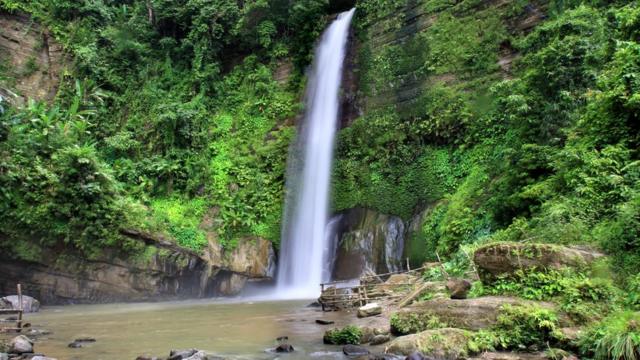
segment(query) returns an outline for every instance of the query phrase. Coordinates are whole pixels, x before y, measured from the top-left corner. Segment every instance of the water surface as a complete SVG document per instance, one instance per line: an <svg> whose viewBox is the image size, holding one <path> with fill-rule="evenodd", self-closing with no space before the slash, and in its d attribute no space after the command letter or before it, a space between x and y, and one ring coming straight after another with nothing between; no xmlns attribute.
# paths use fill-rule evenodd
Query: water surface
<svg viewBox="0 0 640 360"><path fill-rule="evenodd" d="M58 307L45 307L40 313L28 315L27 320L32 323L34 328L43 328L53 333L36 342L36 351L63 360L132 360L143 354L167 357L171 349L198 348L212 353L244 359L273 359L278 356L264 351L275 346L277 336L287 336L297 351L293 354L280 355L280 359L342 359L340 347L322 345L322 334L329 327L315 324L315 319L336 320L336 326L342 326L353 317L338 313L324 313L317 308L305 307L310 301L246 302L219 302L209 300L181 302L130 304L81 305ZM80 349L71 349L66 346L78 337L92 337L97 339L96 343Z"/></svg>

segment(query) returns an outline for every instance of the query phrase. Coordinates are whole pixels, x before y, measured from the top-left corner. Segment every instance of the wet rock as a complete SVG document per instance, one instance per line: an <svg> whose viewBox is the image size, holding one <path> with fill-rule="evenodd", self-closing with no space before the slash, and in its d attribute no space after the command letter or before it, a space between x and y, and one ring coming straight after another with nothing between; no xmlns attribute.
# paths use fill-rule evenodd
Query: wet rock
<svg viewBox="0 0 640 360"><path fill-rule="evenodd" d="M289 340L288 336L281 336L276 339L279 343L281 343Z"/></svg>
<svg viewBox="0 0 640 360"><path fill-rule="evenodd" d="M369 360L401 360L405 359L403 357L399 357L391 354L370 354L369 356L363 357L358 358L358 359Z"/></svg>
<svg viewBox="0 0 640 360"><path fill-rule="evenodd" d="M586 248L566 247L550 244L512 243L499 243L485 246L476 250L473 259L482 280L486 282L502 276L509 276L519 270L544 269L559 269L565 267L571 267L580 268L605 255L597 251Z"/></svg>
<svg viewBox="0 0 640 360"><path fill-rule="evenodd" d="M348 356L364 356L369 354L370 352L365 348L361 346L353 345L345 345L343 348L343 353Z"/></svg>
<svg viewBox="0 0 640 360"><path fill-rule="evenodd" d="M82 348L83 346L83 344L78 342L73 342L66 345L70 348Z"/></svg>
<svg viewBox="0 0 640 360"><path fill-rule="evenodd" d="M184 350L172 350L170 351L170 355L168 360L183 360L188 358L192 356L197 353L198 353L198 349L186 349Z"/></svg>
<svg viewBox="0 0 640 360"><path fill-rule="evenodd" d="M311 303L306 306L306 307L311 308L318 308L322 306L318 301L315 301Z"/></svg>
<svg viewBox="0 0 640 360"><path fill-rule="evenodd" d="M452 328L441 328L443 329L428 330L415 334L399 337L393 340L386 349L387 353L403 355L407 356L417 352L439 359L456 359L465 357L468 340L468 333L464 330Z"/></svg>
<svg viewBox="0 0 640 360"><path fill-rule="evenodd" d="M374 328L374 335L389 335L390 333L390 332L389 328Z"/></svg>
<svg viewBox="0 0 640 360"><path fill-rule="evenodd" d="M414 304L401 310L396 313L396 317L397 321L401 322L405 320L418 318L422 319L426 322L430 318L437 318L438 321L450 327L472 330L478 330L489 327L495 324L502 306L507 304L512 306L536 304L541 307L549 309L554 309L553 303L529 301L511 297L493 296L472 299L456 300L441 298L435 299ZM568 323L569 319L561 315L559 321L563 324ZM394 327L391 328L394 333L403 333Z"/></svg>
<svg viewBox="0 0 640 360"><path fill-rule="evenodd" d="M281 344L277 347L276 347L274 351L277 353L287 353L294 352L294 347L288 344Z"/></svg>
<svg viewBox="0 0 640 360"><path fill-rule="evenodd" d="M382 313L382 308L379 304L375 303L371 303L358 308L357 315L360 318L368 317L378 315Z"/></svg>
<svg viewBox="0 0 640 360"><path fill-rule="evenodd" d="M408 355L405 359L406 360L431 360L433 359L425 356L421 353L416 351Z"/></svg>
<svg viewBox="0 0 640 360"><path fill-rule="evenodd" d="M197 351L197 352L190 356L186 358L183 358L183 360L208 360L210 359L208 355L205 352L201 351ZM210 358L213 359L213 358L214 357Z"/></svg>
<svg viewBox="0 0 640 360"><path fill-rule="evenodd" d="M370 327L360 327L360 330L362 334L359 340L360 344L366 344L370 342L373 338L375 335L375 329Z"/></svg>
<svg viewBox="0 0 640 360"><path fill-rule="evenodd" d="M51 333L51 331L43 329L30 329L27 333L31 336L43 336L50 335Z"/></svg>
<svg viewBox="0 0 640 360"><path fill-rule="evenodd" d="M9 354L14 354L33 353L33 341L25 335L20 335L15 337L10 341L9 346Z"/></svg>
<svg viewBox="0 0 640 360"><path fill-rule="evenodd" d="M333 321L320 319L316 319L315 321L317 324L324 325L330 325L336 323Z"/></svg>
<svg viewBox="0 0 640 360"><path fill-rule="evenodd" d="M160 358L153 356L143 355L136 357L136 360L161 360Z"/></svg>
<svg viewBox="0 0 640 360"><path fill-rule="evenodd" d="M96 342L96 339L94 338L88 337L84 337L82 338L78 338L74 340L74 342L81 343L89 343Z"/></svg>
<svg viewBox="0 0 640 360"><path fill-rule="evenodd" d="M22 303L23 309L25 313L31 313L38 312L40 308L40 302L34 298L29 296L23 295L22 298ZM0 308L16 309L20 309L20 303L18 295L11 295L0 298L0 302L2 305Z"/></svg>
<svg viewBox="0 0 640 360"><path fill-rule="evenodd" d="M471 288L471 284L468 280L462 279L450 279L446 285L448 291L449 291L451 299L466 299L468 293Z"/></svg>
<svg viewBox="0 0 640 360"><path fill-rule="evenodd" d="M371 339L370 344L371 345L380 345L390 341L390 336L388 335L376 335Z"/></svg>
<svg viewBox="0 0 640 360"><path fill-rule="evenodd" d="M532 353L505 352L504 352L485 352L475 357L468 358L471 360L547 360L549 359L544 352Z"/></svg>

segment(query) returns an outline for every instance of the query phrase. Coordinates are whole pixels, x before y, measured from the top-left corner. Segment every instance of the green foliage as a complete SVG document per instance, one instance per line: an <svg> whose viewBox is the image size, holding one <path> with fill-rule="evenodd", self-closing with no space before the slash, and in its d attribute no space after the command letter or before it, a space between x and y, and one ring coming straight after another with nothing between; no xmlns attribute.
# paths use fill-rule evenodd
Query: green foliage
<svg viewBox="0 0 640 360"><path fill-rule="evenodd" d="M200 228L200 224L206 210L206 201L201 198L195 198L191 200L187 200L179 197L154 199L151 204L152 217L157 224L162 224L169 232L179 245L198 251L203 249L207 244L207 240L204 233Z"/></svg>
<svg viewBox="0 0 640 360"><path fill-rule="evenodd" d="M290 121L299 110L299 75L310 60L311 50L326 22L327 0L300 0L293 6L282 0L256 0L239 2L191 0L169 1L88 2L80 4L67 0L24 1L0 0L0 8L29 13L63 45L73 64L65 75L53 104L30 103L26 109L7 109L4 102L0 114L0 191L1 197L0 233L40 239L49 247L65 241L79 251L92 253L107 245L126 250L139 247L119 235L122 227L133 227L166 234L182 246L200 251L207 244L205 231L214 232L223 247L229 248L245 235L259 236L277 244L279 239L287 149L294 132ZM298 65L288 86L274 82L272 74L277 63L287 59ZM200 227L205 213L212 214L205 229ZM4 84L7 71L2 68L0 78ZM24 69L34 71L33 60ZM28 236L22 229L30 229Z"/></svg>
<svg viewBox="0 0 640 360"><path fill-rule="evenodd" d="M447 327L446 323L442 322L437 316L426 312L422 313L410 312L399 312L393 314L390 319L391 332L396 335L403 335L421 332L427 330Z"/></svg>
<svg viewBox="0 0 640 360"><path fill-rule="evenodd" d="M565 339L560 331L557 315L551 310L540 307L536 305L517 306L503 305L498 316L496 324L490 328L479 331L473 334L467 345L471 351L477 353L485 351L508 350L520 350L531 346L546 347Z"/></svg>
<svg viewBox="0 0 640 360"><path fill-rule="evenodd" d="M482 285L482 295L515 295L529 300L546 301L553 301L560 304L560 309L568 314L576 321L581 323L600 318L608 313L617 301L619 290L614 287L609 279L591 278L586 275L569 269L559 271L551 270L542 272L536 271L518 271L508 278L501 278L489 284Z"/></svg>
<svg viewBox="0 0 640 360"><path fill-rule="evenodd" d="M496 343L496 348L507 349L516 349L533 345L545 345L549 342L560 341L563 337L559 330L558 319L556 314L551 310L538 307L534 305L526 306L514 306L504 305L497 319L497 323L492 329L495 335Z"/></svg>
<svg viewBox="0 0 640 360"><path fill-rule="evenodd" d="M626 291L625 304L636 311L640 311L640 274L635 275L629 278Z"/></svg>
<svg viewBox="0 0 640 360"><path fill-rule="evenodd" d="M333 329L326 332L324 336L324 342L328 344L340 345L351 344L359 344L362 336L362 330L356 326L349 325L341 329Z"/></svg>
<svg viewBox="0 0 640 360"><path fill-rule="evenodd" d="M635 360L640 359L640 313L627 311L612 314L601 322L595 324L582 334L579 340L580 348L584 356L595 359Z"/></svg>

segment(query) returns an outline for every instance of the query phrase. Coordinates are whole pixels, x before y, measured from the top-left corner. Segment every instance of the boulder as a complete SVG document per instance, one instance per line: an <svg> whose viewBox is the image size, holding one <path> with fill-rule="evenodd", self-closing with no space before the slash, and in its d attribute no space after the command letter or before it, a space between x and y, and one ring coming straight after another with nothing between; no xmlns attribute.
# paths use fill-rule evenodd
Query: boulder
<svg viewBox="0 0 640 360"><path fill-rule="evenodd" d="M368 317L378 315L382 313L382 308L379 304L375 303L370 303L358 308L357 315L360 318Z"/></svg>
<svg viewBox="0 0 640 360"><path fill-rule="evenodd" d="M34 298L29 296L23 295L22 300L23 311L26 313L31 313L38 312L40 308L40 302ZM11 295L0 298L0 308L15 309L20 309L20 303L18 295Z"/></svg>
<svg viewBox="0 0 640 360"><path fill-rule="evenodd" d="M502 306L506 304L514 306L536 304L544 308L554 309L554 305L550 303L529 301L511 297L492 296L459 300L440 298L422 302L409 306L395 313L394 317L399 321L411 320L415 324L417 319L426 322L431 319L437 318L438 321L446 326L470 330L478 330L489 327L495 324ZM561 317L561 322L569 322Z"/></svg>
<svg viewBox="0 0 640 360"><path fill-rule="evenodd" d="M388 353L408 356L416 352L420 352L425 355L439 359L453 360L466 357L467 353L467 345L469 337L468 332L460 329L450 328L443 328L441 329L429 330L415 334L399 337L393 340L385 350Z"/></svg>
<svg viewBox="0 0 640 360"><path fill-rule="evenodd" d="M557 270L566 267L582 268L604 255L599 252L585 248L566 247L550 244L512 243L495 243L476 249L473 260L483 281L491 281L498 277L509 276L519 270L530 270L535 269L544 270L553 269Z"/></svg>
<svg viewBox="0 0 640 360"><path fill-rule="evenodd" d="M547 360L549 359L544 352L529 353L507 352L485 352L475 357L468 358L471 360Z"/></svg>
<svg viewBox="0 0 640 360"><path fill-rule="evenodd" d="M466 299L468 293L471 288L472 284L468 280L462 279L451 279L447 281L446 286L449 293L451 299Z"/></svg>
<svg viewBox="0 0 640 360"><path fill-rule="evenodd" d="M205 352L201 351L197 351L197 352L190 356L186 358L183 358L183 360L209 360L209 357Z"/></svg>
<svg viewBox="0 0 640 360"><path fill-rule="evenodd" d="M405 360L432 360L432 358L429 358L425 356L421 353L416 351L411 354L407 356Z"/></svg>
<svg viewBox="0 0 640 360"><path fill-rule="evenodd" d="M317 324L324 325L330 325L336 323L333 321L320 319L316 319L315 321Z"/></svg>
<svg viewBox="0 0 640 360"><path fill-rule="evenodd" d="M20 336L15 337L10 341L9 346L9 353L14 354L33 353L33 341L29 338L23 335L18 335Z"/></svg>
<svg viewBox="0 0 640 360"><path fill-rule="evenodd" d="M188 358L192 356L198 352L198 350L196 349L186 349L184 350L172 350L170 351L170 355L168 360L183 360Z"/></svg>
<svg viewBox="0 0 640 360"><path fill-rule="evenodd" d="M294 347L288 344L281 344L273 350L277 353L287 353L294 352Z"/></svg>
<svg viewBox="0 0 640 360"><path fill-rule="evenodd" d="M345 345L343 348L343 353L348 356L364 356L369 354L369 351L365 348L361 346L353 345Z"/></svg>
<svg viewBox="0 0 640 360"><path fill-rule="evenodd" d="M376 335L371 339L370 344L371 346L379 345L383 344L391 340L389 335Z"/></svg>

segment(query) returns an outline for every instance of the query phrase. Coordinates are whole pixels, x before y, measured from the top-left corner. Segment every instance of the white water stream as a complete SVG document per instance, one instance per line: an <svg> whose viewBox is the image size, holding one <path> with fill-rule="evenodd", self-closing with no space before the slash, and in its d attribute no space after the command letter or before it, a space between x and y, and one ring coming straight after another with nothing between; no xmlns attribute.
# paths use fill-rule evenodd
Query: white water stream
<svg viewBox="0 0 640 360"><path fill-rule="evenodd" d="M329 205L330 175L332 170L333 150L339 110L339 92L342 79L343 67L350 25L355 9L341 13L324 33L316 50L313 71L308 84L306 113L299 134L297 145L290 155L290 169L287 182L287 199L285 209L282 242L276 289L279 298L316 298L320 291L319 284L326 280L331 271L326 269L332 261L332 246L330 236L327 231Z"/></svg>

